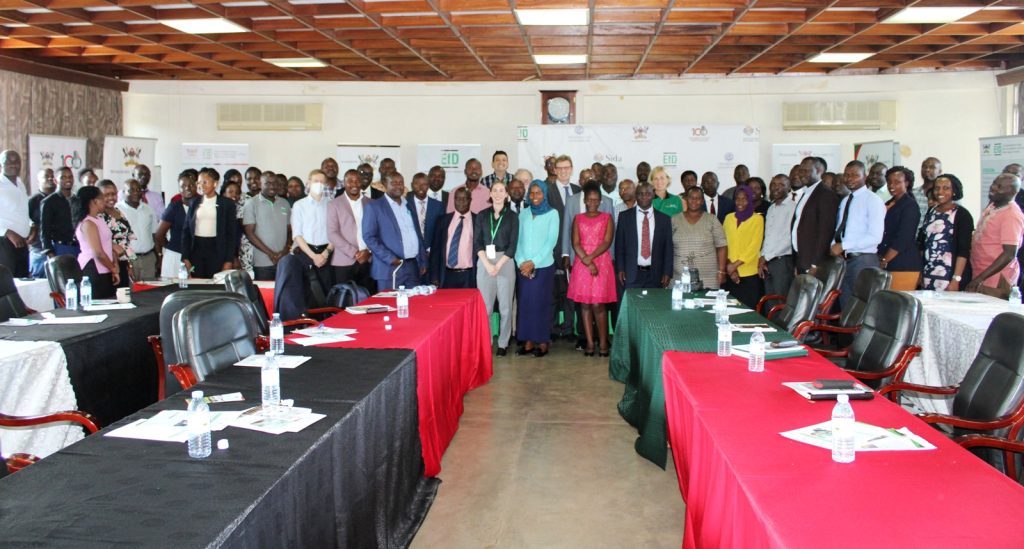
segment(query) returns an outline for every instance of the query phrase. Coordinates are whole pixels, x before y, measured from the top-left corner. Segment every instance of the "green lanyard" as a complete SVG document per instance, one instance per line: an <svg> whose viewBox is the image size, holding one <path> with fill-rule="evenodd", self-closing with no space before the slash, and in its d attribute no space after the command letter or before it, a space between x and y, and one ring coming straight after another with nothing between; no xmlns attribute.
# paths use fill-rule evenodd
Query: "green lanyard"
<svg viewBox="0 0 1024 549"><path fill-rule="evenodd" d="M499 217L497 225L494 224L494 220L493 215L489 216L490 223L491 239L492 244L493 244L495 236L503 220L505 214L503 212Z"/></svg>

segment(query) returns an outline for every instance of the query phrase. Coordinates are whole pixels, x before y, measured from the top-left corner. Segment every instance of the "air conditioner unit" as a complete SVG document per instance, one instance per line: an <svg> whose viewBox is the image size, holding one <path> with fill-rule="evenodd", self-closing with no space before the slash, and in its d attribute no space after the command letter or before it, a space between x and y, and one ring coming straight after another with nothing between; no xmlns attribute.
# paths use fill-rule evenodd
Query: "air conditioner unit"
<svg viewBox="0 0 1024 549"><path fill-rule="evenodd" d="M261 104L255 103L222 103L217 105L217 130L234 131L320 131L323 125L323 105L319 103L302 104L276 103Z"/></svg>
<svg viewBox="0 0 1024 549"><path fill-rule="evenodd" d="M822 101L820 102L783 103L783 130L895 130L897 125L897 101Z"/></svg>

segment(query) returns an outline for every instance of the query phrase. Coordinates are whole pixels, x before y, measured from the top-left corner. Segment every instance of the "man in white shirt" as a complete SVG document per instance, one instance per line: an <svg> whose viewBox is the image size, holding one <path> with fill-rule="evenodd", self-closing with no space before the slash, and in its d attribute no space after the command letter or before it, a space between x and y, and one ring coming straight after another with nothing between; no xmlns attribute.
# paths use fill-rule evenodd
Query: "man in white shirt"
<svg viewBox="0 0 1024 549"><path fill-rule="evenodd" d="M791 195L790 180L786 175L778 174L769 182L769 197L772 202L766 216L763 244L759 261L759 275L764 281L766 294L787 295L794 276L794 260L791 239L791 225L796 202Z"/></svg>
<svg viewBox="0 0 1024 549"><path fill-rule="evenodd" d="M333 284L333 272L329 263L333 249L328 237L327 220L327 207L331 199L325 195L326 185L326 174L318 169L310 172L307 185L307 196L294 204L291 214L291 224L293 235L293 254L306 268L308 281L318 280L325 296Z"/></svg>
<svg viewBox="0 0 1024 549"><path fill-rule="evenodd" d="M0 209L0 265L7 267L15 277L28 277L28 249L26 241L30 233L31 227L28 204L29 200L28 190L19 176L22 166L20 154L12 150L4 150L0 155Z"/></svg>
<svg viewBox="0 0 1024 549"><path fill-rule="evenodd" d="M136 258L132 267L134 271L134 280L138 281L147 280L153 280L157 278L157 265L154 240L154 234L156 230L156 218L150 206L141 201L141 187L135 179L128 179L123 186L123 192L125 199L118 202L116 207L125 217L129 223L136 238L132 245Z"/></svg>

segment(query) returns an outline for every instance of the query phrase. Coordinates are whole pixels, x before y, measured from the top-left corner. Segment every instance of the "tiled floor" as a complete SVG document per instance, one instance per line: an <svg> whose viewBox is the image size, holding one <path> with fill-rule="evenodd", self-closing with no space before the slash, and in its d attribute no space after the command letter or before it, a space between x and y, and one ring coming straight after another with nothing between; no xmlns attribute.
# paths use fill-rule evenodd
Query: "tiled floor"
<svg viewBox="0 0 1024 549"><path fill-rule="evenodd" d="M458 433L445 454L438 496L412 545L416 548L653 547L677 548L682 544L684 509L672 463L664 471L636 454L632 447L637 433L617 413L616 406L624 386L607 378L607 359L584 357L567 342L557 342L546 358L508 356L495 359L495 373L489 384L468 394Z"/></svg>

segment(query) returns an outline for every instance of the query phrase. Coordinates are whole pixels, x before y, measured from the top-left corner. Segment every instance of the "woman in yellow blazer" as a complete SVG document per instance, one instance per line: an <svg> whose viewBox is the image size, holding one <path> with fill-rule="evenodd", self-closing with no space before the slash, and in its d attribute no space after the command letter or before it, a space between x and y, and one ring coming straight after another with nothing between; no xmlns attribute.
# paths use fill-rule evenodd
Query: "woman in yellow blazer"
<svg viewBox="0 0 1024 549"><path fill-rule="evenodd" d="M762 281L758 275L758 263L764 235L764 219L762 215L755 212L752 189L747 185L737 187L734 196L736 211L727 215L723 223L724 230L727 242L726 289L742 303L750 308L754 308L763 294Z"/></svg>

